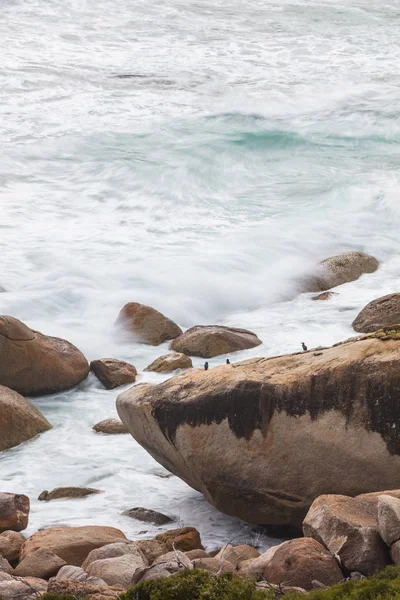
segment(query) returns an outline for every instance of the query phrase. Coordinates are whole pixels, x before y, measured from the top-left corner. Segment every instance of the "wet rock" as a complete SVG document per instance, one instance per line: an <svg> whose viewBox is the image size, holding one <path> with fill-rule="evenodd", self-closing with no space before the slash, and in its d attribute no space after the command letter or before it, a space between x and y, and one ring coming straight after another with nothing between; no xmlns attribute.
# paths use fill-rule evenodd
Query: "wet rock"
<svg viewBox="0 0 400 600"><path fill-rule="evenodd" d="M174 339L182 333L182 330L171 320L155 309L139 303L132 302L125 305L118 316L117 323L126 330L132 333L135 339L142 343L157 346L168 340Z"/></svg>
<svg viewBox="0 0 400 600"><path fill-rule="evenodd" d="M377 512L378 528L379 534L386 544L390 547L396 542L400 540L400 499L387 495L380 495L378 498L378 508Z"/></svg>
<svg viewBox="0 0 400 600"><path fill-rule="evenodd" d="M132 365L126 362L114 359L104 358L90 362L90 369L102 383L106 389L111 389L131 383L135 382L137 374L136 368Z"/></svg>
<svg viewBox="0 0 400 600"><path fill-rule="evenodd" d="M98 585L90 583L85 583L84 588L85 600L118 600L122 592L127 591L120 585L110 587L108 586ZM82 582L67 580L62 580L52 579L49 583L48 588L48 592L64 595L72 595L73 597L80 598L82 594Z"/></svg>
<svg viewBox="0 0 400 600"><path fill-rule="evenodd" d="M0 583L0 597L4 600L35 600L42 595L40 593L47 591L48 585L46 581L35 578L16 578L6 574L1 574Z"/></svg>
<svg viewBox="0 0 400 600"><path fill-rule="evenodd" d="M153 361L149 366L144 369L144 371L151 371L159 373L166 373L174 371L178 369L187 369L193 367L192 361L189 357L182 353L177 352L173 352L162 356Z"/></svg>
<svg viewBox="0 0 400 600"><path fill-rule="evenodd" d="M48 336L32 330L19 320L8 316L0 316L0 384L8 387L22 394L31 395L40 395L58 392L73 387L87 377L89 370L89 365L82 353L74 346L66 340Z"/></svg>
<svg viewBox="0 0 400 600"><path fill-rule="evenodd" d="M348 252L340 255L331 257L326 259L320 263L316 271L315 275L305 278L302 283L302 289L306 292L322 292L345 283L357 280L362 275L366 273L373 273L378 269L379 263L375 257L361 252Z"/></svg>
<svg viewBox="0 0 400 600"><path fill-rule="evenodd" d="M163 525L171 522L174 520L169 517L159 512L141 507L138 507L127 510L122 513L125 516L142 521L149 523L153 523L157 525Z"/></svg>
<svg viewBox="0 0 400 600"><path fill-rule="evenodd" d="M101 491L93 488L79 487L59 487L61 488L56 488L51 491L45 490L39 495L38 500L47 502L52 500L61 499L73 499L86 497L90 495L95 494L101 493Z"/></svg>
<svg viewBox="0 0 400 600"><path fill-rule="evenodd" d="M95 432L99 433L110 434L108 435L124 434L129 433L126 427L120 420L116 419L109 418L102 421L98 423L92 428Z"/></svg>
<svg viewBox="0 0 400 600"><path fill-rule="evenodd" d="M313 580L317 580L328 586L338 583L343 579L343 575L334 557L319 543L315 540L310 538L297 538L283 543L268 550L258 558L253 560L248 569L247 575L261 578L273 584L284 584L311 590Z"/></svg>
<svg viewBox="0 0 400 600"><path fill-rule="evenodd" d="M0 533L10 530L18 532L23 530L27 527L28 523L30 507L30 502L28 497L21 494L5 493L0 492Z"/></svg>
<svg viewBox="0 0 400 600"><path fill-rule="evenodd" d="M395 325L400 323L400 294L395 293L384 296L373 301L366 305L353 322L352 325L354 330L358 332L369 333L377 331L377 330Z"/></svg>
<svg viewBox="0 0 400 600"><path fill-rule="evenodd" d="M35 577L41 579L48 579L53 576L55 576L62 567L66 565L66 562L49 549L42 548L34 552L22 560L15 569L15 575L22 577Z"/></svg>
<svg viewBox="0 0 400 600"><path fill-rule="evenodd" d="M102 546L116 542L126 540L125 536L120 530L111 527L93 526L85 526L83 527L56 527L38 531L29 538L24 544L21 549L20 559L22 560L40 548L46 548L51 550L69 565L80 566L91 551Z"/></svg>
<svg viewBox="0 0 400 600"><path fill-rule="evenodd" d="M180 529L171 530L157 535L155 539L166 545L169 551L174 550L178 550L185 552L196 549L203 549L199 533L195 528L189 527L185 527Z"/></svg>
<svg viewBox="0 0 400 600"><path fill-rule="evenodd" d="M312 297L312 300L315 301L325 301L330 299L340 294L331 291L327 291L319 294L316 296Z"/></svg>
<svg viewBox="0 0 400 600"><path fill-rule="evenodd" d="M26 441L47 430L51 429L51 425L47 420L33 404L16 392L4 386L0 386L0 412L1 416L0 425L0 451L17 446L21 443Z"/></svg>
<svg viewBox="0 0 400 600"><path fill-rule="evenodd" d="M255 333L248 330L221 326L197 326L191 328L174 340L171 344L171 349L184 354L206 358L210 358L224 354L255 347L262 343Z"/></svg>
<svg viewBox="0 0 400 600"><path fill-rule="evenodd" d="M357 571L364 575L369 576L382 569L390 562L388 554L383 542L378 532L376 504L362 499L338 495L322 495L314 501L303 523L303 529L304 535L315 539L321 543L333 554L338 557L343 568L348 572Z"/></svg>
<svg viewBox="0 0 400 600"><path fill-rule="evenodd" d="M300 526L311 504L316 497L330 491L349 496L384 488L400 488L400 414L398 410L400 383L400 340L381 341L372 337L358 341L354 339L324 350L322 355L315 357L311 351L271 358L259 358L217 367L208 371L192 369L157 385L141 384L119 395L117 401L118 414L135 439L161 464L205 496L208 501L221 511L255 524ZM345 476L351 465L351 476Z"/></svg>
<svg viewBox="0 0 400 600"><path fill-rule="evenodd" d="M0 534L0 555L2 556L13 565L18 562L20 550L21 547L25 541L25 539L22 534L11 530L7 530Z"/></svg>

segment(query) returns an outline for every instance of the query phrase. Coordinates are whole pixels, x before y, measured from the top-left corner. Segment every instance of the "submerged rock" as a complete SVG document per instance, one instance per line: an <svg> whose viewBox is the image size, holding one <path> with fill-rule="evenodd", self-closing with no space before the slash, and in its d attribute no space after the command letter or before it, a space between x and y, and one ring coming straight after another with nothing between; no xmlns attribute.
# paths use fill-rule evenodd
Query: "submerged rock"
<svg viewBox="0 0 400 600"><path fill-rule="evenodd" d="M191 359L183 353L175 352L159 357L143 370L145 371L151 371L159 373L166 373L171 372L178 369L184 369L191 368L193 365Z"/></svg>
<svg viewBox="0 0 400 600"><path fill-rule="evenodd" d="M157 346L168 340L174 339L182 333L181 328L171 320L155 309L149 306L134 302L130 302L124 306L119 315L116 323L132 334L137 341L145 344Z"/></svg>
<svg viewBox="0 0 400 600"><path fill-rule="evenodd" d="M213 326L198 326L190 328L171 343L171 348L176 351L188 355L209 358L224 354L255 347L262 343L255 333L248 330L230 327L211 325Z"/></svg>
<svg viewBox="0 0 400 600"><path fill-rule="evenodd" d="M114 359L105 358L92 361L90 364L90 369L102 383L106 389L113 389L120 386L135 382L137 374L136 368L132 365L126 362Z"/></svg>
<svg viewBox="0 0 400 600"><path fill-rule="evenodd" d="M34 405L18 393L6 387L0 385L0 451L14 447L52 428L51 424L47 420Z"/></svg>
<svg viewBox="0 0 400 600"><path fill-rule="evenodd" d="M352 325L353 329L358 332L369 333L400 323L400 294L390 294L372 301L366 305L353 322Z"/></svg>
<svg viewBox="0 0 400 600"><path fill-rule="evenodd" d="M357 280L362 274L375 272L379 268L379 263L375 257L361 252L348 252L343 254L331 257L324 260L319 264L316 274L305 278L302 283L303 292L322 292L345 283Z"/></svg>
<svg viewBox="0 0 400 600"><path fill-rule="evenodd" d="M101 491L93 488L79 487L59 487L61 488L56 488L51 491L45 490L39 495L38 500L47 502L53 500L59 499L76 498L81 498L85 497L89 495L101 493Z"/></svg>
<svg viewBox="0 0 400 600"><path fill-rule="evenodd" d="M58 338L47 336L32 330L19 320L8 316L0 316L0 384L8 387L22 394L31 395L38 395L58 392L72 387L87 377L89 370L89 364L81 352L68 341Z"/></svg>
<svg viewBox="0 0 400 600"><path fill-rule="evenodd" d="M159 512L153 510L140 507L136 507L125 511L122 514L131 518L135 519L149 523L153 523L157 525L163 525L171 522L174 520L169 517Z"/></svg>
<svg viewBox="0 0 400 600"><path fill-rule="evenodd" d="M209 502L222 511L256 524L289 525L299 526L315 497L330 492L351 496L370 491L400 487L400 413L398 409L400 398L400 340L382 341L373 337L366 337L361 340L351 340L327 349L321 354L303 352L279 357L253 359L204 371L190 370L158 385L143 384L118 395L117 408L120 417L136 440L162 465L204 495Z"/></svg>

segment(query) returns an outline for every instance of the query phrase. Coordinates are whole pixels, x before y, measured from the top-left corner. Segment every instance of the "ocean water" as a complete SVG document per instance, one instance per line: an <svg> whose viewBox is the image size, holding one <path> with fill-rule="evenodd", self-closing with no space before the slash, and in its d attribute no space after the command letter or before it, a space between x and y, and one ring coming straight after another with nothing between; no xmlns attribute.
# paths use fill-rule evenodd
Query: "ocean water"
<svg viewBox="0 0 400 600"><path fill-rule="evenodd" d="M137 381L162 381L164 377L140 371L168 347L154 348L120 341L112 327L119 310L128 301L148 302L184 327L213 323L252 328L264 342L261 347L234 355L230 360L298 351L302 340L310 346L329 345L352 335L351 322L367 301L398 290L400 267L400 119L398 27L400 8L395 0L275 0L215 1L71 0L0 0L0 32L2 64L0 75L0 284L8 291L0 295L0 313L14 316L46 334L64 337L78 346L90 360L107 356L131 361L141 373ZM0 456L0 490L27 493L33 501L28 533L46 526L95 524L119 526L131 539L152 536L161 529L122 517L120 512L137 505L163 511L176 519L177 524L197 526L208 549L232 540L257 542L264 547L276 542L240 521L220 514L176 477L171 477L129 436L94 435L90 427L103 418L115 416L116 391L105 391L92 375L75 390L33 400L55 429ZM312 273L317 261L349 249L373 253L382 264L377 272L338 288L339 295L328 302L312 303L310 294L300 294L296 282L301 274ZM83 500L40 503L35 499L43 489L71 485L97 486L104 493ZM210 361L211 367L226 361L221 357Z"/></svg>

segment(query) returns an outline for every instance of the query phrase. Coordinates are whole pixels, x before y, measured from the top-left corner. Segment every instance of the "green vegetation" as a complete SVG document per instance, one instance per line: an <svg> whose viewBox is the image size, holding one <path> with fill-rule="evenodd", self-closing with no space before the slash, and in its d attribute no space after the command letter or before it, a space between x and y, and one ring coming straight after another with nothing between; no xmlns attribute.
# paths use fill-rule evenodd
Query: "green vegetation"
<svg viewBox="0 0 400 600"><path fill-rule="evenodd" d="M281 593L273 590L267 591L255 591L253 582L229 573L217 577L208 572L199 570L187 570L167 578L140 583L127 592L120 595L120 600L275 600L282 597ZM286 600L400 600L400 569L392 566L374 576L360 581L350 581L337 585L325 590L316 590L306 595L295 593L290 593L285 595ZM77 598L74 596L49 593L43 596L43 600L85 600L84 597Z"/></svg>

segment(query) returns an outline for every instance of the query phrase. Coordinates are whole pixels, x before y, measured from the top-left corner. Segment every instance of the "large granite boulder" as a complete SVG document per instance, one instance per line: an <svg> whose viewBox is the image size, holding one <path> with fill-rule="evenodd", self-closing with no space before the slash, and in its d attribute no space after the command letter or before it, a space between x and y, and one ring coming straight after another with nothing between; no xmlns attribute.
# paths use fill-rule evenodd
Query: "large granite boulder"
<svg viewBox="0 0 400 600"><path fill-rule="evenodd" d="M0 384L26 395L39 395L58 392L72 387L87 377L89 370L89 365L86 359L80 351L68 341L58 338L47 336L32 330L19 320L8 316L0 316Z"/></svg>
<svg viewBox="0 0 400 600"><path fill-rule="evenodd" d="M180 327L171 320L155 309L149 306L134 302L130 302L123 307L118 316L117 323L121 328L131 333L133 337L136 341L150 345L157 346L168 340L174 339L182 333Z"/></svg>
<svg viewBox="0 0 400 600"><path fill-rule="evenodd" d="M103 358L91 362L90 365L91 370L101 382L106 389L113 389L130 383L134 383L138 372L134 366L124 361L107 358Z"/></svg>
<svg viewBox="0 0 400 600"><path fill-rule="evenodd" d="M374 332L380 329L392 326L400 323L400 294L395 293L384 296L372 301L364 307L353 322L352 325L355 331L359 332L368 333Z"/></svg>
<svg viewBox="0 0 400 600"><path fill-rule="evenodd" d="M17 532L24 530L28 525L30 506L30 501L28 496L21 494L17 494L4 492L0 492L0 533L11 530Z"/></svg>
<svg viewBox="0 0 400 600"><path fill-rule="evenodd" d="M210 326L196 326L189 329L177 338L171 343L171 347L174 351L193 356L199 356L205 358L211 358L220 355L256 347L262 343L255 333L248 330L230 327L212 325Z"/></svg>
<svg viewBox="0 0 400 600"><path fill-rule="evenodd" d="M117 401L118 414L133 436L158 462L204 495L209 502L222 511L253 523L300 525L313 500L324 493L336 493L350 496L378 490L400 488L400 375L400 340L366 336L361 339L352 339L316 353L306 352L272 358L253 359L208 370L190 370L158 385L140 384L119 395Z"/></svg>
<svg viewBox="0 0 400 600"><path fill-rule="evenodd" d="M49 430L52 426L34 405L18 393L6 387L0 385L0 451L17 446L21 443L28 440L45 431Z"/></svg>
<svg viewBox="0 0 400 600"><path fill-rule="evenodd" d="M302 283L303 291L310 292L322 292L345 283L357 280L362 274L375 272L379 268L379 263L375 257L361 252L349 252L325 259L319 264L315 274L304 279Z"/></svg>

